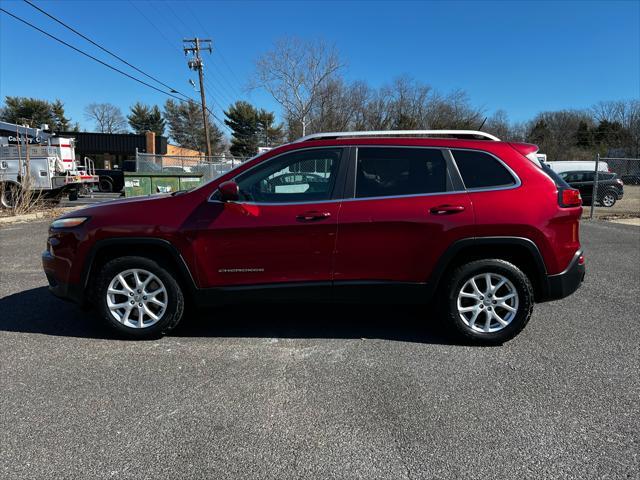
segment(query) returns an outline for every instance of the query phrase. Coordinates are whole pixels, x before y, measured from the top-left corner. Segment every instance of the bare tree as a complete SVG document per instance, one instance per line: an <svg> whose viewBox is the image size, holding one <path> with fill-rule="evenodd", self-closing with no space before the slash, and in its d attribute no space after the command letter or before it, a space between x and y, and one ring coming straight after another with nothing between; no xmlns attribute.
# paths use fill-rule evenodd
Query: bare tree
<svg viewBox="0 0 640 480"><path fill-rule="evenodd" d="M255 78L252 84L253 88L265 88L283 108L285 117L300 124L302 135L306 135L310 120L309 116L313 106L321 90L343 65L340 61L336 49L320 40L314 41L305 41L298 38L287 38L277 41L273 49L267 52L257 60Z"/></svg>
<svg viewBox="0 0 640 480"><path fill-rule="evenodd" d="M640 100L635 99L630 100L608 101L602 101L595 105L591 109L591 113L596 121L601 123L603 122L616 123L620 124L622 128L626 130L628 134L629 140L626 150L628 155L636 156L640 156Z"/></svg>
<svg viewBox="0 0 640 480"><path fill-rule="evenodd" d="M494 114L487 118L483 128L483 131L490 133L498 137L502 140L508 141L511 140L517 140L513 138L514 134L506 111L499 109Z"/></svg>
<svg viewBox="0 0 640 480"><path fill-rule="evenodd" d="M109 103L92 103L84 108L85 119L94 121L97 130L102 133L121 133L126 131L126 120L119 107Z"/></svg>
<svg viewBox="0 0 640 480"><path fill-rule="evenodd" d="M483 118L483 113L482 109L474 107L471 104L466 93L461 90L455 90L445 96L435 95L430 102L427 117L427 124L429 128L436 129L477 129L482 122Z"/></svg>
<svg viewBox="0 0 640 480"><path fill-rule="evenodd" d="M362 117L363 107L366 103L369 90L363 82L356 82L348 85L340 78L328 80L320 90L310 112L309 119L310 128L315 132L345 131L350 129L355 130L364 128L364 121Z"/></svg>

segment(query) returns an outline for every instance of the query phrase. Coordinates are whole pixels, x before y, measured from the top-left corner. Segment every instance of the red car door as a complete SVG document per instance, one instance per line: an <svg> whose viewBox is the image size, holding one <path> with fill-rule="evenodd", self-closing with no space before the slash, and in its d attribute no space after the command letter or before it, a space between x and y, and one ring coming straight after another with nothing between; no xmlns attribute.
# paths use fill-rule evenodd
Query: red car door
<svg viewBox="0 0 640 480"><path fill-rule="evenodd" d="M447 152L432 148L372 147L358 147L357 153L354 194L352 199L345 199L340 210L334 274L336 285L343 281L354 282L426 282L434 266L446 249L457 239L473 236L474 214L470 198L451 171L452 165Z"/></svg>
<svg viewBox="0 0 640 480"><path fill-rule="evenodd" d="M336 177L343 175L341 167L343 148L317 148L286 153L268 160L239 175L235 180L240 185L240 201L224 203L212 198L202 214L205 218L194 234L195 250L204 258L197 260L200 267L199 277L203 287L252 285L299 282L330 282L332 275L332 258L335 247L338 214L341 202L335 195L342 182L338 182Z"/></svg>

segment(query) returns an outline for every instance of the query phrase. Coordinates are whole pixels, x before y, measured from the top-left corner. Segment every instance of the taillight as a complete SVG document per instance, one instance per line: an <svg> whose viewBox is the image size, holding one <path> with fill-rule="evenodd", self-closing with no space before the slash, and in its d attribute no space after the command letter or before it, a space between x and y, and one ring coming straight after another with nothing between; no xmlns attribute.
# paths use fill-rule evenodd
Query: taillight
<svg viewBox="0 0 640 480"><path fill-rule="evenodd" d="M566 208L580 206L582 203L582 201L579 190L573 189L568 189L566 188L559 191L559 205Z"/></svg>

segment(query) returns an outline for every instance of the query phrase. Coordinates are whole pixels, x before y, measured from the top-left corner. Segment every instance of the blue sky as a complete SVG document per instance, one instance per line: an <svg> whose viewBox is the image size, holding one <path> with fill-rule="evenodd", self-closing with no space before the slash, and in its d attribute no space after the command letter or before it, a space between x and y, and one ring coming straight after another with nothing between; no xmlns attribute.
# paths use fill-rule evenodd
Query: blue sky
<svg viewBox="0 0 640 480"><path fill-rule="evenodd" d="M294 35L306 38L322 38L336 45L347 65L343 74L348 80L365 80L376 88L404 73L444 93L458 88L467 91L472 102L490 112L504 108L512 120L523 121L544 110L587 107L600 100L640 98L640 1L571 1L567 2L451 1L413 2L353 1L291 2L135 1L124 0L108 1L35 1L39 6L174 88L195 97L199 96L187 82L198 77L188 70L181 48L183 37L210 36L214 42L214 54L205 56L208 94L216 112L241 97L261 107L279 111L278 107L264 91L246 92L256 58L282 36ZM70 117L89 130L92 125L83 118L83 107L92 102L110 102L120 106L125 114L135 101L163 104L166 97L109 70L0 13L0 96L14 95L63 100ZM116 66L116 61L19 0L0 0L2 7Z"/></svg>

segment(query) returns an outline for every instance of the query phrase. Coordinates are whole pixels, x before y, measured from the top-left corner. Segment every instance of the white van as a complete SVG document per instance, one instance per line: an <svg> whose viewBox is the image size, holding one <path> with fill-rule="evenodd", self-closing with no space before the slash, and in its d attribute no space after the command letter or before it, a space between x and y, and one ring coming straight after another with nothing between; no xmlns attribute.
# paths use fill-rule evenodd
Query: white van
<svg viewBox="0 0 640 480"><path fill-rule="evenodd" d="M595 171L596 161L549 161L545 163L553 170L558 173L570 171ZM598 164L598 171L606 172L610 172L607 162L600 161Z"/></svg>

